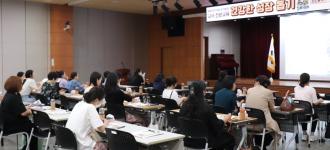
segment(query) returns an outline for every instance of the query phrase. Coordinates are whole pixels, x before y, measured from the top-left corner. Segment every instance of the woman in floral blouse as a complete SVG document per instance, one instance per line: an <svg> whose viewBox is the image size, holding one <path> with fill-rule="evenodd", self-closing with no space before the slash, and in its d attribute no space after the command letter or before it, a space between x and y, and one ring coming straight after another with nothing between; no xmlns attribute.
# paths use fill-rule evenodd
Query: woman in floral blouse
<svg viewBox="0 0 330 150"><path fill-rule="evenodd" d="M45 97L47 101L47 103L49 103L51 99L59 99L59 94L63 95L64 95L65 91L60 91L60 93L57 92L57 89L55 85L58 77L58 74L55 72L50 72L48 75L48 81L44 83L43 83L41 91L41 95L45 96Z"/></svg>

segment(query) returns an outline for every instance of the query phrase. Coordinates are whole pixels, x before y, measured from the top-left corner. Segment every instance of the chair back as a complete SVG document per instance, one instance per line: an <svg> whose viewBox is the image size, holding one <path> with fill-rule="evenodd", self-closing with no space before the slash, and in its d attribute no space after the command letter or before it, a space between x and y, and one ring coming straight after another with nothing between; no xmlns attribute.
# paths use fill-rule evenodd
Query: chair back
<svg viewBox="0 0 330 150"><path fill-rule="evenodd" d="M58 94L61 89L59 86L59 82L56 82L55 86L57 90Z"/></svg>
<svg viewBox="0 0 330 150"><path fill-rule="evenodd" d="M4 130L3 127L4 127L4 123L2 118L1 109L0 111L0 132Z"/></svg>
<svg viewBox="0 0 330 150"><path fill-rule="evenodd" d="M160 91L156 89L150 89L152 90L148 91L148 94L151 95L161 95Z"/></svg>
<svg viewBox="0 0 330 150"><path fill-rule="evenodd" d="M67 97L63 95L60 95L61 106L62 106L66 109L71 109L69 108L70 106L70 105Z"/></svg>
<svg viewBox="0 0 330 150"><path fill-rule="evenodd" d="M41 100L39 101L47 106L50 106L50 102L47 101L46 97L40 94L37 94L36 96L36 100Z"/></svg>
<svg viewBox="0 0 330 150"><path fill-rule="evenodd" d="M325 100L330 100L330 93L326 93L324 99Z"/></svg>
<svg viewBox="0 0 330 150"><path fill-rule="evenodd" d="M305 115L312 115L313 113L313 111L311 103L309 101L299 100L294 100L296 107L297 108L301 108L304 110L298 113L298 120L305 120Z"/></svg>
<svg viewBox="0 0 330 150"><path fill-rule="evenodd" d="M281 97L277 97L274 99L275 105L276 106L280 106L283 100L283 98Z"/></svg>
<svg viewBox="0 0 330 150"><path fill-rule="evenodd" d="M51 130L52 127L50 118L49 118L48 114L47 114L44 112L39 111L31 109L33 116L33 121L34 127L41 129L47 129Z"/></svg>
<svg viewBox="0 0 330 150"><path fill-rule="evenodd" d="M249 117L256 118L257 118L257 121L252 124L256 123L254 124L258 125L263 125L264 128L266 128L266 119L263 111L259 109L247 107L245 109Z"/></svg>
<svg viewBox="0 0 330 150"><path fill-rule="evenodd" d="M185 138L196 139L204 139L208 144L208 131L206 126L205 123L200 120L187 118L185 117L179 117L178 119L180 126L180 133L184 134L185 136Z"/></svg>
<svg viewBox="0 0 330 150"><path fill-rule="evenodd" d="M113 129L107 128L106 127L106 131L108 142L108 149L115 150L138 150L137 144L135 139L133 135L130 133Z"/></svg>
<svg viewBox="0 0 330 150"><path fill-rule="evenodd" d="M176 89L181 89L182 87L183 86L178 84L175 88Z"/></svg>
<svg viewBox="0 0 330 150"><path fill-rule="evenodd" d="M180 115L178 112L174 112L172 111L166 110L167 120L168 122L168 126L171 126L169 127L174 128L178 130L179 132L180 128L180 125L178 121L178 119Z"/></svg>
<svg viewBox="0 0 330 150"><path fill-rule="evenodd" d="M214 106L212 106L215 113L218 113L227 114L226 110L224 110L226 109L220 106L212 105Z"/></svg>
<svg viewBox="0 0 330 150"><path fill-rule="evenodd" d="M62 149L68 149L77 150L77 143L76 138L74 134L70 129L63 127L59 126L56 126L54 130L55 132L57 145Z"/></svg>
<svg viewBox="0 0 330 150"><path fill-rule="evenodd" d="M131 74L127 74L127 85L130 85L131 83Z"/></svg>
<svg viewBox="0 0 330 150"><path fill-rule="evenodd" d="M158 95L151 95L150 98L150 103L157 104L163 104L162 101L163 97L162 99L162 96Z"/></svg>
<svg viewBox="0 0 330 150"><path fill-rule="evenodd" d="M107 110L105 112L105 116L109 114L112 114L115 118L116 119L123 119L125 123L126 121L126 117L125 108L123 106L116 104L117 105L108 104L107 106Z"/></svg>
<svg viewBox="0 0 330 150"><path fill-rule="evenodd" d="M153 87L153 83L145 83L145 87Z"/></svg>
<svg viewBox="0 0 330 150"><path fill-rule="evenodd" d="M165 109L168 110L180 109L180 108L175 100L171 99L167 99L163 98L162 101L163 105L165 105Z"/></svg>

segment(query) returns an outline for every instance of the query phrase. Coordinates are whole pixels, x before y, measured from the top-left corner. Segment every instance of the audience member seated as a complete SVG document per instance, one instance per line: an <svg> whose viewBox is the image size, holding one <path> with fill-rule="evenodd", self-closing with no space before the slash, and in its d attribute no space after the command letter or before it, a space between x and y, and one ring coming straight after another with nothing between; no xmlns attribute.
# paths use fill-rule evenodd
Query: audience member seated
<svg viewBox="0 0 330 150"><path fill-rule="evenodd" d="M30 94L32 90L35 90L35 92L40 92L42 86L39 82L36 84L35 80L34 79L35 75L33 71L34 70L27 70L25 74L26 78L24 83L23 81L23 88L21 92L19 93L23 96L22 99L25 102L33 102L37 99L33 98L30 98ZM41 86L38 87L36 86L39 85Z"/></svg>
<svg viewBox="0 0 330 150"><path fill-rule="evenodd" d="M22 103L22 98L19 92L22 88L22 82L20 78L15 76L12 76L7 79L5 83L4 88L7 92L4 96L0 107L1 115L4 125L4 134L8 134L20 132L25 132L29 134L31 133L31 130L33 126L30 120L29 121L29 116L33 114L32 113L30 109L33 105L28 106L24 106L23 101ZM38 140L36 137L32 137L31 142L29 148L31 150L36 150L38 149L37 145ZM27 148L25 144L23 150Z"/></svg>
<svg viewBox="0 0 330 150"><path fill-rule="evenodd" d="M323 98L317 99L316 92L316 90L312 87L309 86L310 81L310 77L309 74L305 73L304 73L300 75L299 86L295 87L294 90L295 94L295 98L298 100L302 100L310 102L313 107L313 105L317 105L322 102L323 102ZM314 121L312 124L311 134L309 137L311 142L312 141L317 141L317 137L315 136L314 135L315 130L317 125L317 121ZM303 132L302 140L305 141L309 138L308 137L306 130L307 130L307 123L301 123ZM318 117L317 113L313 111L313 119L319 118ZM310 120L310 116L306 116L305 115L306 119Z"/></svg>
<svg viewBox="0 0 330 150"><path fill-rule="evenodd" d="M108 105L116 105L116 104L120 105L124 107L124 104L123 104L125 100L129 102L133 101L132 100L132 98L130 95L126 94L117 87L118 85L118 75L114 72L112 72L108 74L107 80L105 86L106 98L105 98L109 109L111 107ZM137 115L132 115L127 112L126 113L126 122L129 123L141 123L142 126L147 126L147 120Z"/></svg>
<svg viewBox="0 0 330 150"><path fill-rule="evenodd" d="M85 85L80 85L78 81L79 81L79 74L78 76L77 72L72 72L71 75L71 77L65 86L65 87L70 93L73 89L74 91L77 87L80 93L81 92L88 87L86 86L88 85L83 84Z"/></svg>
<svg viewBox="0 0 330 150"><path fill-rule="evenodd" d="M215 105L223 107L227 111L225 112L230 113L234 112L237 113L238 111L237 107L241 107L240 106L244 101L242 101L238 103L236 94L233 92L236 88L236 78L235 80L231 79L231 76L227 76L229 77L225 77L222 82L223 86L223 88L215 94ZM237 106L237 102L238 104L239 106Z"/></svg>
<svg viewBox="0 0 330 150"><path fill-rule="evenodd" d="M90 86L87 87L84 92L85 93L89 92L91 88L92 89L94 87L99 87L100 84L101 86L102 75L98 72L93 72L90 77ZM104 107L106 102L104 98L103 98L100 104L96 106L96 108L100 107Z"/></svg>
<svg viewBox="0 0 330 150"><path fill-rule="evenodd" d="M179 96L177 92L173 90L177 85L177 78L173 76L166 78L166 82L167 88L163 91L162 96L163 98L172 99L176 101L178 105L180 105L187 99L186 97L182 97L180 94Z"/></svg>
<svg viewBox="0 0 330 150"><path fill-rule="evenodd" d="M57 89L55 85L58 77L58 74L55 72L50 72L48 75L48 82L47 80L44 84L43 82L41 93L40 94L44 96L45 96L45 97L47 101L47 103L50 103L50 100L53 99L59 99L59 94L63 95L65 94L65 91L63 90L60 91L60 93L58 93Z"/></svg>
<svg viewBox="0 0 330 150"><path fill-rule="evenodd" d="M137 69L134 74L132 78L132 80L131 85L136 86L140 86L145 83L145 75L143 75L141 70L139 69Z"/></svg>
<svg viewBox="0 0 330 150"><path fill-rule="evenodd" d="M204 101L205 96L206 92L206 87L203 81L199 80L194 80L190 86L190 93L188 99L183 104L180 110L180 116L200 120L204 122L208 130L209 135L208 142L208 146L217 149L226 149L230 150L234 149L235 144L235 140L233 136L227 132L223 130L224 125L231 120L231 114L229 114L222 120L218 119L214 111L211 106ZM205 139L193 139L185 138L184 141L185 145L195 147L204 147L205 143Z"/></svg>
<svg viewBox="0 0 330 150"><path fill-rule="evenodd" d="M153 89L159 90L157 91L161 92L159 94L163 93L164 89L166 88L166 84L164 80L165 77L163 73L158 73L155 79L154 78Z"/></svg>
<svg viewBox="0 0 330 150"><path fill-rule="evenodd" d="M104 74L102 81L102 86L105 87L105 82L106 84L107 77L110 72L109 71L105 71Z"/></svg>
<svg viewBox="0 0 330 150"><path fill-rule="evenodd" d="M281 132L279 128L278 124L272 117L270 111L274 109L275 103L273 97L273 92L267 88L270 84L269 80L266 76L262 75L257 77L254 83L254 87L249 89L248 90L246 97L246 107L254 108L259 109L263 111L266 119L266 130L273 131L277 132L277 138L278 142L274 142L273 148L278 143L279 145L279 141L281 138ZM275 133L271 132L270 134L266 134L264 141L264 146L262 149L266 150L266 146L268 146L275 137ZM262 136L254 136L255 138L255 144L261 146ZM256 125L255 127L255 131L258 131L262 132L263 130L263 126L261 125ZM253 130L253 126L250 126L249 129Z"/></svg>
<svg viewBox="0 0 330 150"><path fill-rule="evenodd" d="M118 83L117 88L120 89L120 84L122 80L123 76L122 73L118 72L116 72L116 73L118 77Z"/></svg>
<svg viewBox="0 0 330 150"><path fill-rule="evenodd" d="M60 89L61 88L65 88L65 86L68 81L67 82L68 78L68 75L67 77L66 73L62 70L57 72L59 76L59 77L56 82L60 83L59 84Z"/></svg>
<svg viewBox="0 0 330 150"><path fill-rule="evenodd" d="M25 75L24 72L18 72L17 74L17 78L18 77L21 79L22 83L23 83L25 79Z"/></svg>
<svg viewBox="0 0 330 150"><path fill-rule="evenodd" d="M223 88L223 81L224 79L227 75L227 71L220 71L219 74L219 79L217 80L213 89L213 94L215 94Z"/></svg>
<svg viewBox="0 0 330 150"><path fill-rule="evenodd" d="M105 96L104 90L100 87L94 87L88 91L90 92L84 94L84 100L75 105L66 124L66 128L68 128L74 133L77 140L78 148L80 150L107 150L107 142L98 142L94 141L91 137L95 136L99 136L95 131L96 128L99 131L104 132L108 124L111 120L104 119L104 124L95 108L96 106L100 105L102 100Z"/></svg>

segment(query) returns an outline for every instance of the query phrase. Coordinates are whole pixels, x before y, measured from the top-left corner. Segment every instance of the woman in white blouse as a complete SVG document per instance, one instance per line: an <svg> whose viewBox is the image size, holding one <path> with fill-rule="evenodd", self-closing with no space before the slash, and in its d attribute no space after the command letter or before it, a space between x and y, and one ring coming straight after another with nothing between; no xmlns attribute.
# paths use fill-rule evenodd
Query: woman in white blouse
<svg viewBox="0 0 330 150"><path fill-rule="evenodd" d="M305 73L301 74L298 86L294 88L295 95L295 99L300 100L302 100L310 102L313 107L313 105L317 105L322 102L323 102L323 99L317 99L317 97L316 90L312 87L309 86L310 81L310 77L309 74ZM317 141L317 137L315 135L314 137L315 128L316 130L317 121L314 121L312 124L312 128L310 137L310 141ZM302 140L307 140L308 138L307 131L306 133L307 127L307 123L301 123L303 132ZM318 118L317 114L316 114L313 109L313 119ZM310 116L305 119L309 119Z"/></svg>
<svg viewBox="0 0 330 150"><path fill-rule="evenodd" d="M105 93L103 89L99 87L93 87L89 92L84 94L84 100L75 105L73 109L66 125L66 127L70 129L75 135L77 140L79 150L107 150L107 143L105 142L98 142L94 141L91 137L92 130L97 130L103 132L104 132L108 124L111 120L106 120L105 118L104 123L103 123L97 111L96 110L96 106L100 104L102 100L105 96Z"/></svg>
<svg viewBox="0 0 330 150"><path fill-rule="evenodd" d="M22 89L20 93L22 96L22 101L27 102L33 102L37 99L33 98L30 98L29 96L32 90L35 90L37 92L41 91L42 86L43 85L38 82L37 84L34 79L35 75L33 71L34 70L27 70L25 74L26 78L23 84L23 85ZM40 85L38 88L37 85Z"/></svg>
<svg viewBox="0 0 330 150"><path fill-rule="evenodd" d="M176 101L178 105L180 104L187 99L187 97L183 97L177 93L177 92L173 90L177 85L177 78L173 76L166 78L166 82L167 88L163 91L162 96L163 98L172 99Z"/></svg>

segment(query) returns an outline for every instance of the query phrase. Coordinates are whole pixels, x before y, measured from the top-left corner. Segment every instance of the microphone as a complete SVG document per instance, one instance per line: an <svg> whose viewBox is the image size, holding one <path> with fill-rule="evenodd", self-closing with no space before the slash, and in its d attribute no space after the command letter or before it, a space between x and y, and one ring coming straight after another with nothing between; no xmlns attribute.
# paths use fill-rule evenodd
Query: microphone
<svg viewBox="0 0 330 150"><path fill-rule="evenodd" d="M123 69L125 69L124 64L123 62L120 63L123 65Z"/></svg>

